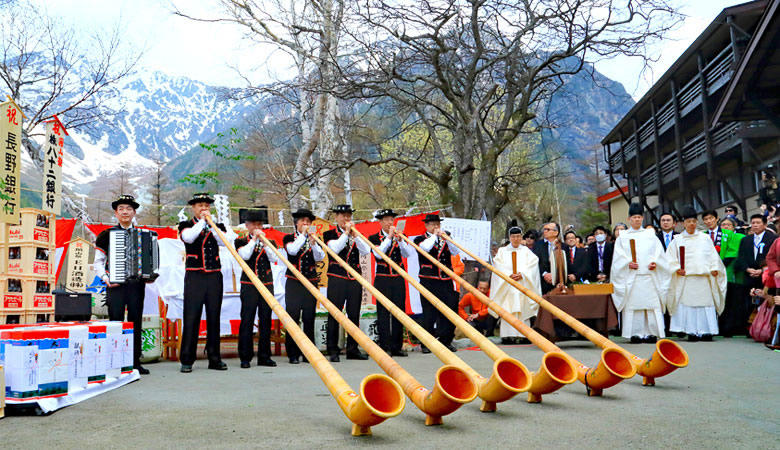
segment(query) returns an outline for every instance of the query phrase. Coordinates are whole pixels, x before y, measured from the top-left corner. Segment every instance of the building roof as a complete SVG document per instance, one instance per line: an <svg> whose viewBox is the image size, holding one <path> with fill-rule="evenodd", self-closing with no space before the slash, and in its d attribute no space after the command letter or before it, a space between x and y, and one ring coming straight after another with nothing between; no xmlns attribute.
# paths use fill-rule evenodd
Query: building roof
<svg viewBox="0 0 780 450"><path fill-rule="evenodd" d="M614 189L607 193L597 197L597 203L600 204L611 202L621 196L621 192L626 194L628 191L628 186L624 185L618 189Z"/></svg>
<svg viewBox="0 0 780 450"><path fill-rule="evenodd" d="M777 115L780 110L780 52L778 48L780 44L780 0L772 0L763 15L739 63L713 116L712 122L713 126L719 122L760 120L768 118L757 105L750 101L750 96L759 99L765 108Z"/></svg>
<svg viewBox="0 0 780 450"><path fill-rule="evenodd" d="M716 51L723 47L721 42L730 39L727 17L732 16L736 25L743 29L750 28L751 17L762 13L767 6L769 0L757 0L723 9L720 13L650 89L645 94L607 135L601 141L602 145L618 141L620 131L631 124L631 119L641 111L649 117L650 102L653 98L660 97L666 101L671 97L671 93L667 91L671 80L674 76L681 84L688 81L698 70L697 53L706 50ZM740 16L748 16L746 21ZM709 49L713 46L717 46L717 49ZM717 42L713 42L716 36L718 37ZM687 78L680 74L688 74Z"/></svg>

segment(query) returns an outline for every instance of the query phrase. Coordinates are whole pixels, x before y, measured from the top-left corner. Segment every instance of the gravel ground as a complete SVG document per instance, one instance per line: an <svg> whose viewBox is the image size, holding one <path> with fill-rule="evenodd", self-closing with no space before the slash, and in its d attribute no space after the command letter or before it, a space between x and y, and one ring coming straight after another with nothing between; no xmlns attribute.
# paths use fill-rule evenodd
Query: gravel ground
<svg viewBox="0 0 780 450"><path fill-rule="evenodd" d="M0 448L140 448L227 448L250 447L317 448L379 446L402 448L515 448L523 446L567 448L780 448L780 377L780 355L746 338L718 339L712 343L682 343L690 355L691 365L657 381L656 387L643 387L639 376L606 390L602 398L587 398L584 386L578 382L545 397L542 404L526 404L524 394L499 405L496 413L480 413L479 399L444 418L443 426L425 427L423 414L407 399L405 412L373 428L373 436L351 437L349 422L309 364L289 365L284 357L276 357L279 367L239 369L237 359L225 359L231 368L226 372L206 370L206 361L198 361L192 374L179 374L179 363L167 362L146 365L153 373L127 386L44 417L14 415L0 420ZM426 387L431 387L434 373L442 365L435 356L416 352L397 360ZM335 367L355 390L365 375L381 372L372 361L347 361L343 358ZM596 364L600 351L588 342L570 341L559 345L585 364ZM543 354L533 346L502 346L505 351L535 371ZM459 350L458 355L483 375L489 375L493 362L480 351ZM653 348L646 344L624 346L641 357L649 356Z"/></svg>

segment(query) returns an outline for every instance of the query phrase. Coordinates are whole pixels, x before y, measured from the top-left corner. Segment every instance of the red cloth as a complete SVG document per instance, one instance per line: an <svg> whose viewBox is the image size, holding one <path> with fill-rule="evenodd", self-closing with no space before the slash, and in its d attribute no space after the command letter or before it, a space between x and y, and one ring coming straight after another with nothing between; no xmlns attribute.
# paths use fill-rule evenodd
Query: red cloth
<svg viewBox="0 0 780 450"><path fill-rule="evenodd" d="M138 228L146 229L156 231L158 234L158 239L169 238L177 239L178 231L176 227L148 226L139 226ZM95 224L84 224L96 237L101 232L115 225L112 224L93 223Z"/></svg>
<svg viewBox="0 0 780 450"><path fill-rule="evenodd" d="M780 270L780 238L774 241L766 257L766 262L768 270L765 273L764 282L765 286L770 287L776 287L776 278L774 278L774 274Z"/></svg>
<svg viewBox="0 0 780 450"><path fill-rule="evenodd" d="M67 253L68 247L74 231L77 219L56 219L55 247L62 250L57 252L57 265L55 275L55 284L58 280L61 269L65 259L64 257Z"/></svg>
<svg viewBox="0 0 780 450"><path fill-rule="evenodd" d="M460 301L458 311L459 315L465 320L467 320L469 315L465 310L465 307L470 306L471 308L471 314L478 313L480 318L487 316L489 310L488 306L478 299L471 293L466 293ZM489 292L485 295L489 296Z"/></svg>

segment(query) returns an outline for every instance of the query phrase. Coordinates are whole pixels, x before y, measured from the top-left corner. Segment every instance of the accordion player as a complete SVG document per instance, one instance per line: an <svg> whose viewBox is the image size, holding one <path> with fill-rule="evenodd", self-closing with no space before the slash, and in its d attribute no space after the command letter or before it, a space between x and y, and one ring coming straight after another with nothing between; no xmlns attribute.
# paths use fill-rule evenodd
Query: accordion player
<svg viewBox="0 0 780 450"><path fill-rule="evenodd" d="M109 283L124 283L130 280L153 281L158 276L159 262L159 251L156 231L141 229L133 227L127 230L114 228L109 230L109 243L108 263L110 268Z"/></svg>

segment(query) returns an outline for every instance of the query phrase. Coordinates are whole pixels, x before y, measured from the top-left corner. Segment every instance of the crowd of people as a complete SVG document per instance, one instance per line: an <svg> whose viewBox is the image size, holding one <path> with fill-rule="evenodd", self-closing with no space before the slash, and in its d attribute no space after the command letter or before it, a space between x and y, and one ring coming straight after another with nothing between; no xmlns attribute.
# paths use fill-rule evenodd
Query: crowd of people
<svg viewBox="0 0 780 450"><path fill-rule="evenodd" d="M767 307L780 314L780 242L777 238L778 208L762 205L762 213L751 215L749 224L739 220L737 206L726 206L724 218L715 211L696 212L691 206L684 207L680 218L668 211L661 214L658 228L643 225L643 208L637 204L631 204L627 225L619 222L611 231L599 225L583 238L570 226L560 236L560 226L553 222L544 224L539 231L510 228L508 241L501 246L493 242L493 261L508 271L502 252L526 248L525 257L540 275L541 281L536 287L532 276L526 275L528 285L544 295L559 287L579 283L613 283L613 301L620 314L620 334L634 342L656 342L658 338L674 333L691 341L710 341L717 335L728 337L750 335L749 328L756 312ZM514 312L519 311L517 299L505 300L506 295L518 296L517 292L501 293L493 285L491 298ZM520 299L526 309L521 315L526 322L533 317L535 305L530 299ZM772 349L780 349L776 326L765 345ZM487 314L478 307L481 316L468 315L467 307L460 315L477 320ZM511 341L514 336L502 328L501 335L505 342ZM482 288L491 291L491 283L485 278ZM464 297L463 307L473 302ZM492 284L498 280L493 274Z"/></svg>
<svg viewBox="0 0 780 450"><path fill-rule="evenodd" d="M767 226L769 213L752 215L747 229L736 217L736 208L728 207L726 217L719 219L715 211L696 212L690 205L682 209L682 230L678 232L678 218L669 212L662 214L659 231L643 226L643 208L638 204L630 205L628 224L619 224L611 230L598 225L584 239L569 227L562 235L558 223L545 223L539 231L509 227L507 244L492 248L491 278L478 279L477 289L527 325L532 325L540 306L526 294L564 294L573 283L613 283L613 302L620 315L620 334L634 343L652 343L672 332L693 341L712 341L713 336L744 335L758 299L764 299L767 307L780 306L780 239ZM357 278L362 272L360 258L373 252L376 263L375 274L363 274L391 302L403 311L407 294L406 274L398 273L404 259L418 253L420 285L486 335L493 335L497 326L504 343L525 339L519 331L499 318L471 293L461 298L450 272L460 275L464 271L459 247L447 236L436 213L424 216L425 232L409 240L393 225L398 214L390 209L378 210L374 215L382 230L364 239L354 228L351 205L334 206L335 225L319 238L313 228L314 214L304 208L293 212L294 231L282 238L281 246L267 239L263 230L268 221L268 209L262 206L239 210L240 221L246 226L247 234L241 237L217 222L225 240L211 226L210 211L214 198L203 192L190 199L193 219L179 222L179 236L186 249L180 360L183 374L193 371L202 312L206 313L208 369L228 370L220 355L220 317L223 292L219 246L232 245L268 291L274 291L272 264L289 264L285 276L285 309L310 340L314 340L315 292L319 279L316 266L330 252L327 269L327 300L358 325L363 289ZM131 195L121 195L112 205L119 223L97 236L94 269L107 286L107 302L110 320L124 320L124 313L141 330L144 281L109 282L110 230L130 229L139 205ZM241 274L241 320L238 349L242 368L249 368L256 355L258 366L277 366L270 353L271 309L248 276ZM404 357L402 324L378 301L377 326L380 347L393 357ZM421 326L452 352L455 326L433 303L422 301ZM339 323L331 316L328 320L327 351L331 362L340 362ZM288 333L285 345L290 364L309 362ZM346 359L368 360L352 336L346 338ZM134 365L143 375L149 372L140 365L140 333L136 333ZM259 340L256 354L252 343L256 316L259 320ZM766 345L778 350L777 330ZM423 344L422 353L431 353ZM705 227L699 228L699 215Z"/></svg>

